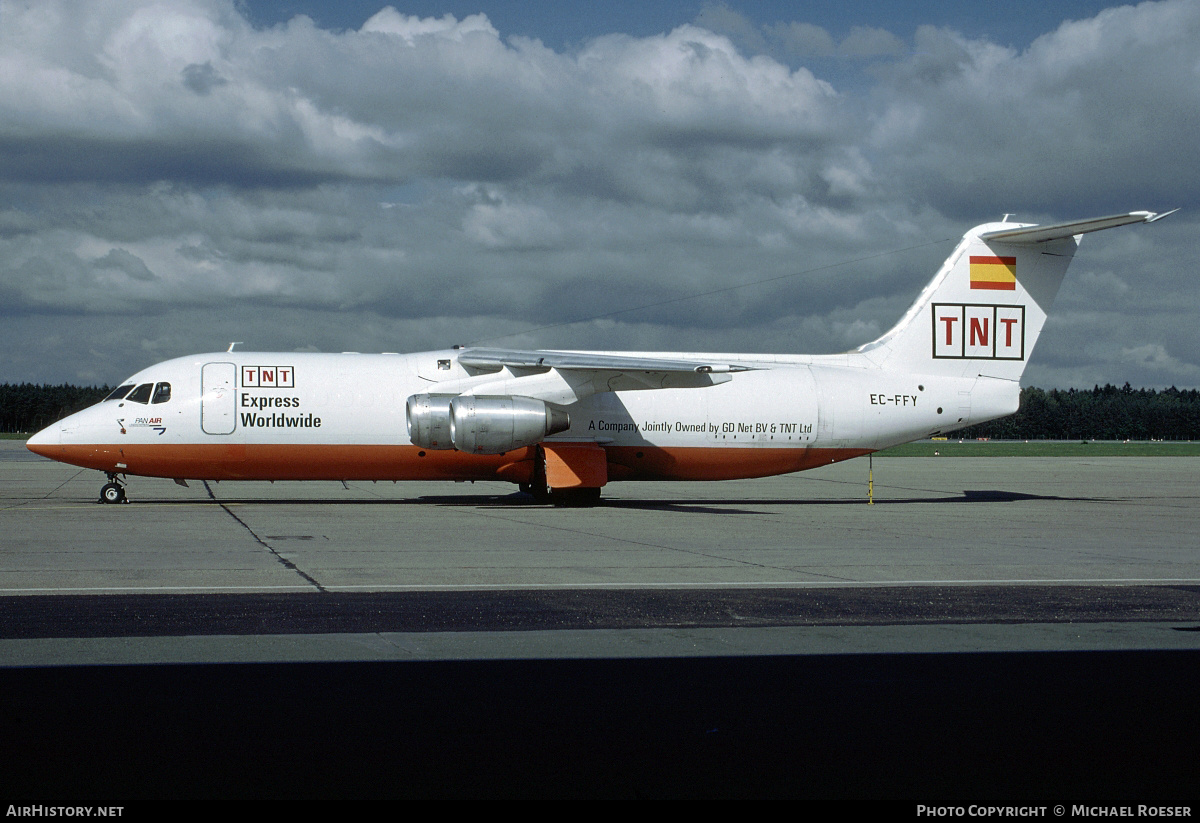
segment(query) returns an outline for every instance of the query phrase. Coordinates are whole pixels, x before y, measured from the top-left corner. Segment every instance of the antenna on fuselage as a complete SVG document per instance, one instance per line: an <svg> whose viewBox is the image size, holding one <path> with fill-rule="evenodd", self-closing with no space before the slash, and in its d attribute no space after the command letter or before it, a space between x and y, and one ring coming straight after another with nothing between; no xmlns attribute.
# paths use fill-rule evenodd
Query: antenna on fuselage
<svg viewBox="0 0 1200 823"><path fill-rule="evenodd" d="M240 344L244 344L243 341L238 341L234 342L231 342L226 352L233 352L235 346Z"/></svg>

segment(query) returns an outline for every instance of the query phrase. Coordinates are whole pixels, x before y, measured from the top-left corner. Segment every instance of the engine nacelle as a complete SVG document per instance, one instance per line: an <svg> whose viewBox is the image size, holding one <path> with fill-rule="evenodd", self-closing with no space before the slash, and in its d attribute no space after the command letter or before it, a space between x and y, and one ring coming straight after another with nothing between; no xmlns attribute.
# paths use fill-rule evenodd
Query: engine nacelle
<svg viewBox="0 0 1200 823"><path fill-rule="evenodd" d="M536 399L516 396L482 397L463 395L454 398L450 403L450 436L455 448L470 454L500 454L537 443L545 437L568 429L570 425L568 414L563 410Z"/></svg>
<svg viewBox="0 0 1200 823"><path fill-rule="evenodd" d="M433 450L446 450L454 448L451 435L450 408L454 395L420 394L409 397L406 404L406 418L409 436L412 443L421 448Z"/></svg>

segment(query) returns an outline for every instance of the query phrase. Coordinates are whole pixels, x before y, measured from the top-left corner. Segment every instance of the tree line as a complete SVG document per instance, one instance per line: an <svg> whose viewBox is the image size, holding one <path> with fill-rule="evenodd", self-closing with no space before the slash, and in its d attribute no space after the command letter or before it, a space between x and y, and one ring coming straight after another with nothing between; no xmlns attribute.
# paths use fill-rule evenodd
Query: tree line
<svg viewBox="0 0 1200 823"><path fill-rule="evenodd" d="M0 384L0 433L33 433L71 414L102 400L112 391L112 387L79 387L66 384L54 385L21 384Z"/></svg>
<svg viewBox="0 0 1200 823"><path fill-rule="evenodd" d="M1200 391L1171 388L1159 391L1152 389L1134 389L1127 383L1122 387L1096 385L1092 390L1025 388L1021 390L1019 410L1012 416L966 428L954 435L962 438L1084 440L1200 440Z"/></svg>
<svg viewBox="0 0 1200 823"><path fill-rule="evenodd" d="M1015 415L964 429L955 435L962 438L1096 440L1200 440L1200 391L1171 388L1159 391L1152 389L1134 389L1127 383L1122 387L1096 385L1092 390L1025 388L1021 390L1019 410ZM0 384L0 433L32 433L72 413L100 401L112 391L110 387L78 387L70 385Z"/></svg>

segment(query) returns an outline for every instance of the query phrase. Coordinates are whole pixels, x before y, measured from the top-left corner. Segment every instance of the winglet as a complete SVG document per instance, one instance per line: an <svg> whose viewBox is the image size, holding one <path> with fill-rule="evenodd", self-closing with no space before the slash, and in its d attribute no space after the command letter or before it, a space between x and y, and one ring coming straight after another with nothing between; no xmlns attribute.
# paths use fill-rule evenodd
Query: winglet
<svg viewBox="0 0 1200 823"><path fill-rule="evenodd" d="M1175 209L1171 211L1157 214L1149 211L1138 211L1104 217L1058 224L1026 227L986 232L979 235L981 240L1020 245L1033 245L1134 223L1153 223L1179 210Z"/></svg>

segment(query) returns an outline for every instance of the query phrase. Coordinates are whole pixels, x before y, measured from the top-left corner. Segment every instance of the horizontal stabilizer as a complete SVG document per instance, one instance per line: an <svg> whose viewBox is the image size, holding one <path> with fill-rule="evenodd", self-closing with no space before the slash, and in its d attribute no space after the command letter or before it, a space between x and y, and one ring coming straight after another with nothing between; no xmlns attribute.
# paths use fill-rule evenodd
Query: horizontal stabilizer
<svg viewBox="0 0 1200 823"><path fill-rule="evenodd" d="M1155 214L1148 211L1136 211L1130 213L1050 225L1036 226L987 232L979 235L981 240L1020 245L1030 245L1058 240L1115 227L1136 223L1152 223L1177 211L1176 209L1169 212Z"/></svg>

